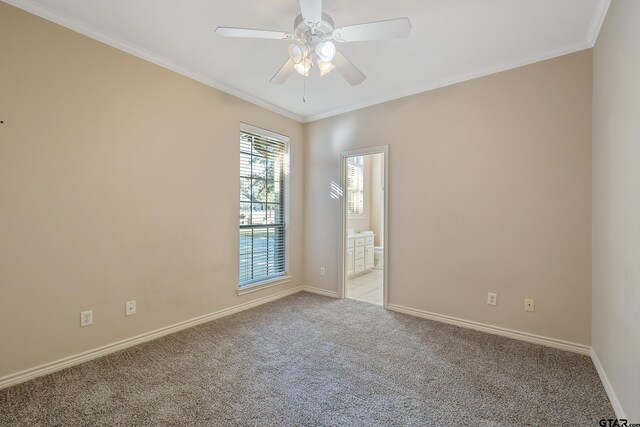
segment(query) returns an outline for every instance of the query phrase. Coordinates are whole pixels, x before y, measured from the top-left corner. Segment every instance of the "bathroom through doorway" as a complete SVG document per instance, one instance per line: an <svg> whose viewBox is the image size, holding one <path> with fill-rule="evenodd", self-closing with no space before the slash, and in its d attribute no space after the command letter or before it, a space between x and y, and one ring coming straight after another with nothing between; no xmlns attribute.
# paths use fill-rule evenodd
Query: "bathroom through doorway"
<svg viewBox="0 0 640 427"><path fill-rule="evenodd" d="M343 187L344 191L342 215L343 266L342 297L382 306L386 306L386 260L385 247L387 231L386 227L387 181L386 147L377 147L372 149L346 153L341 157L343 169Z"/></svg>

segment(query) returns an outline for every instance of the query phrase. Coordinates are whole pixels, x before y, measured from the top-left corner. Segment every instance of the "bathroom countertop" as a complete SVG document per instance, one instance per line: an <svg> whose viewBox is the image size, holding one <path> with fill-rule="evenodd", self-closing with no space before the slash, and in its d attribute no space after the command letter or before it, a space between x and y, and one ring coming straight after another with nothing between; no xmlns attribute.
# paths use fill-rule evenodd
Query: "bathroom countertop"
<svg viewBox="0 0 640 427"><path fill-rule="evenodd" d="M373 233L355 233L351 234L348 234L347 237L349 239L365 237L373 237L376 235Z"/></svg>

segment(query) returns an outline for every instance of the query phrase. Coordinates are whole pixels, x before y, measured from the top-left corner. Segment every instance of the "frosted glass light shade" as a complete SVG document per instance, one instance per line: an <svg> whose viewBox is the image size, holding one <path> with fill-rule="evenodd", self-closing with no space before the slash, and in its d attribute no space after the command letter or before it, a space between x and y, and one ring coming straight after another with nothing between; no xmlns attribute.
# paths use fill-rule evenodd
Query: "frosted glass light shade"
<svg viewBox="0 0 640 427"><path fill-rule="evenodd" d="M334 43L330 41L325 41L320 43L316 47L316 53L319 58L324 62L331 62L335 58L336 52L336 48Z"/></svg>
<svg viewBox="0 0 640 427"><path fill-rule="evenodd" d="M309 76L312 65L312 63L308 58L304 58L300 63L294 64L294 69L300 74L306 77L308 77Z"/></svg>
<svg viewBox="0 0 640 427"><path fill-rule="evenodd" d="M317 62L321 78L335 69L335 65L334 64L330 62L326 62L319 60Z"/></svg>
<svg viewBox="0 0 640 427"><path fill-rule="evenodd" d="M308 56L309 52L309 48L306 44L292 43L289 47L289 55L294 64L298 64L302 63L304 59Z"/></svg>

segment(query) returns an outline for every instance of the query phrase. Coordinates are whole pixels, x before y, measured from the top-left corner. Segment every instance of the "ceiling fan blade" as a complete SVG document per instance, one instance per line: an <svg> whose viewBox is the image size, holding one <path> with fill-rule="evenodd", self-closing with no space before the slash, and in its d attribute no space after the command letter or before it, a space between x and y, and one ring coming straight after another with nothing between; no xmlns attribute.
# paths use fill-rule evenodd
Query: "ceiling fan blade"
<svg viewBox="0 0 640 427"><path fill-rule="evenodd" d="M264 30L242 28L224 27L218 27L215 31L219 36L226 37L256 38L263 39L278 39L287 40L293 38L292 34L283 32Z"/></svg>
<svg viewBox="0 0 640 427"><path fill-rule="evenodd" d="M333 62L336 68L335 69L353 86L361 84L367 77L354 65L343 55L339 52L337 52Z"/></svg>
<svg viewBox="0 0 640 427"><path fill-rule="evenodd" d="M294 71L294 62L290 59L288 59L275 75L274 75L270 81L270 83L275 84L282 84L286 82L286 81L291 75Z"/></svg>
<svg viewBox="0 0 640 427"><path fill-rule="evenodd" d="M320 24L322 20L322 0L299 0L301 11L302 16L304 21L308 24Z"/></svg>
<svg viewBox="0 0 640 427"><path fill-rule="evenodd" d="M359 24L337 28L333 32L333 38L339 42L350 42L374 40L397 38L405 38L411 33L411 24L409 18L399 18L395 19Z"/></svg>

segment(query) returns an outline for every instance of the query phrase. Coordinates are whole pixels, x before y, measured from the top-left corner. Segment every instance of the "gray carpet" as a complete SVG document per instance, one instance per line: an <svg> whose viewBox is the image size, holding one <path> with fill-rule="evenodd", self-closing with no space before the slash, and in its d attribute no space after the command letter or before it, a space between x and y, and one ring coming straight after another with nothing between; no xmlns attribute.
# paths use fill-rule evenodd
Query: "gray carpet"
<svg viewBox="0 0 640 427"><path fill-rule="evenodd" d="M253 426L456 425L467 426L550 425L597 426L599 419L613 417L613 410L591 362L587 357L386 311L378 306L351 300L338 300L302 293L233 315L4 390L0 390L0 426L83 426L126 425L130 426L189 425Z"/></svg>

